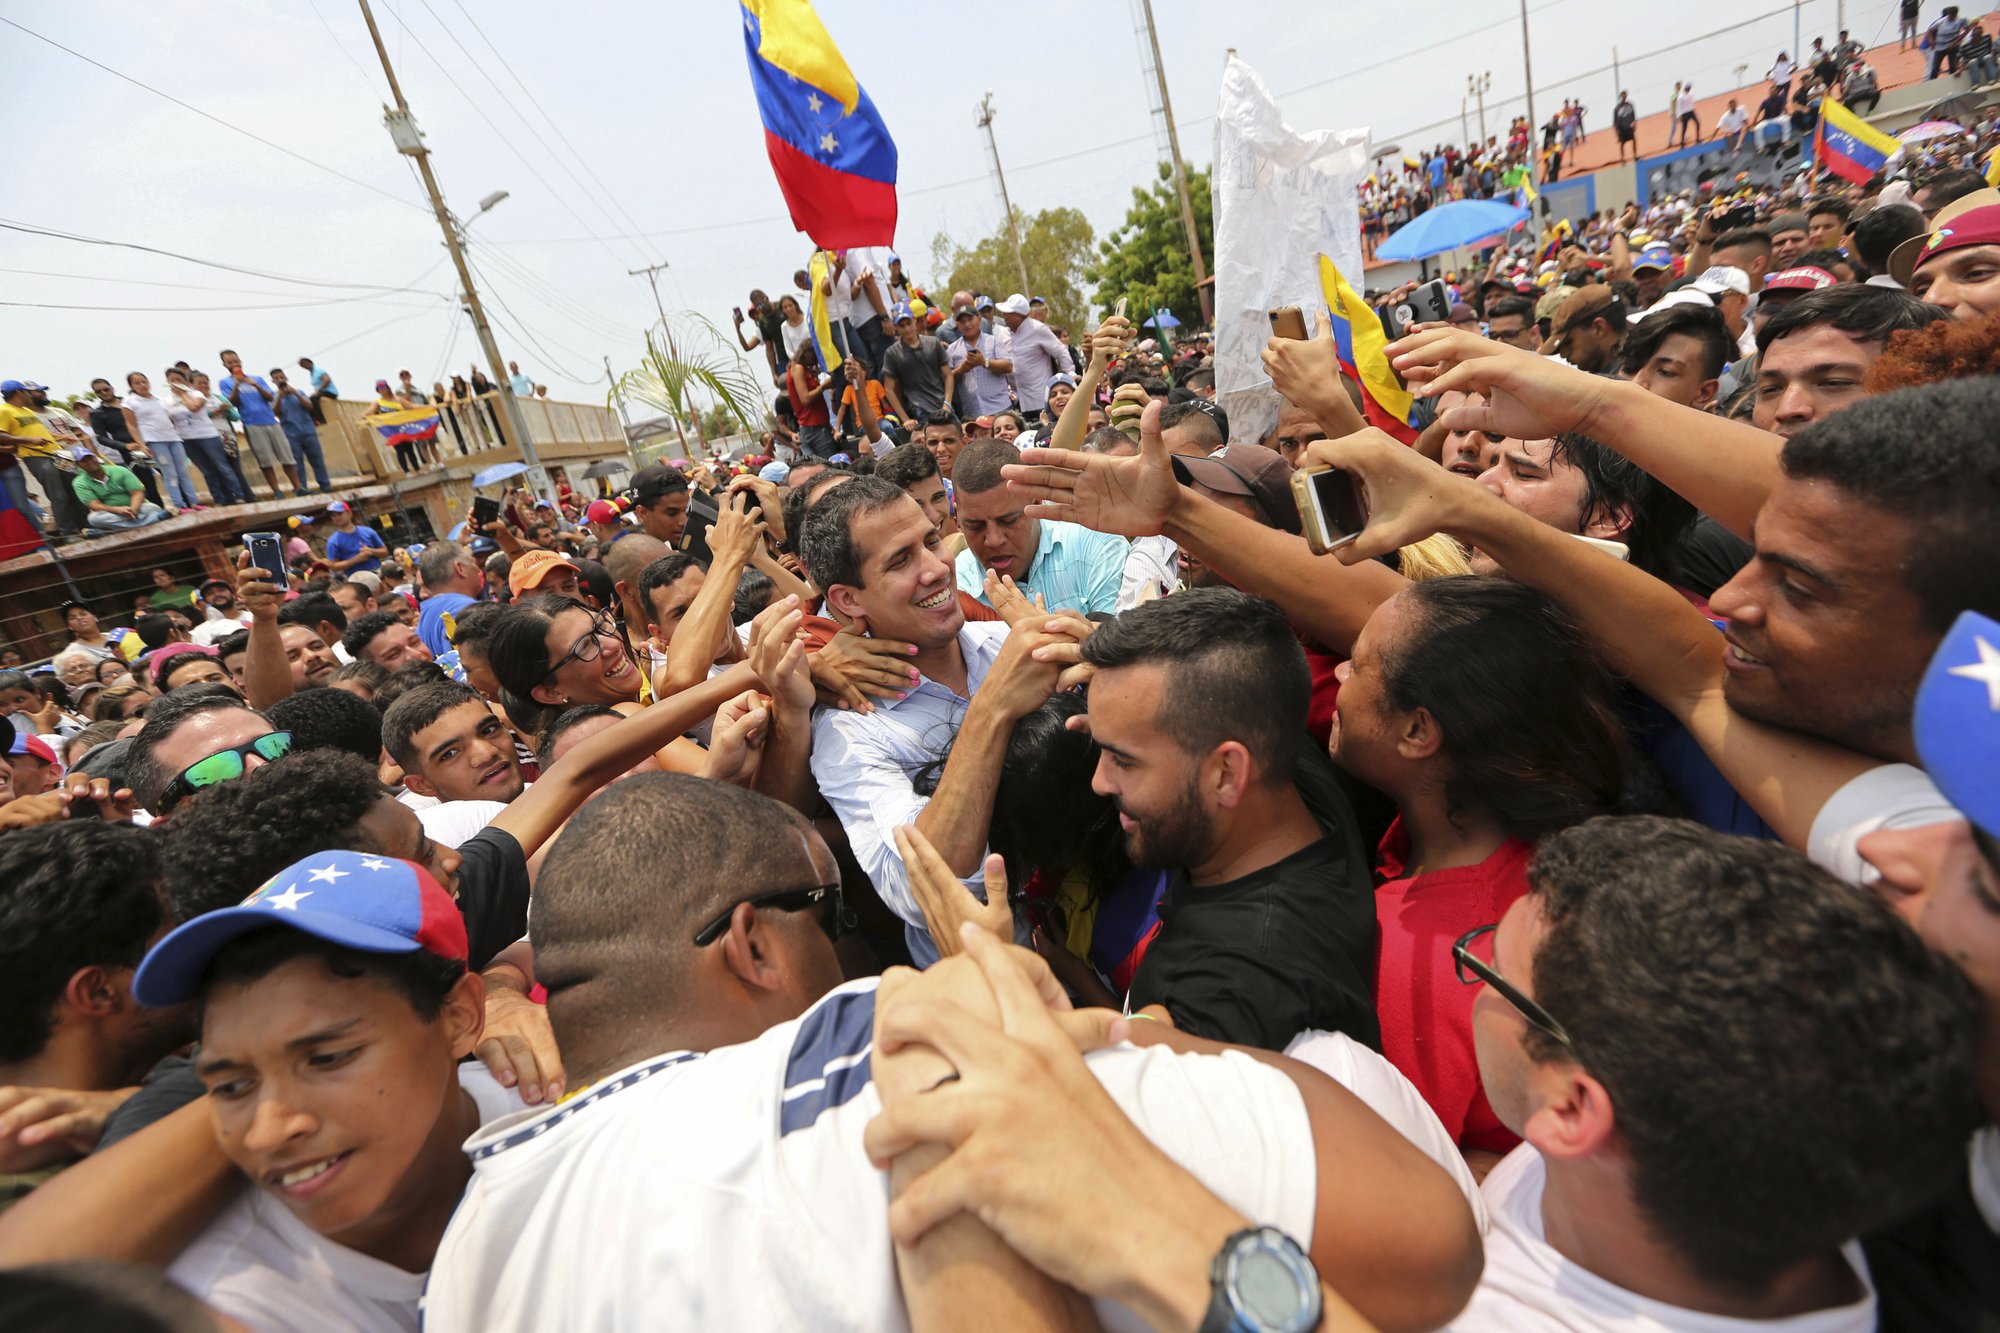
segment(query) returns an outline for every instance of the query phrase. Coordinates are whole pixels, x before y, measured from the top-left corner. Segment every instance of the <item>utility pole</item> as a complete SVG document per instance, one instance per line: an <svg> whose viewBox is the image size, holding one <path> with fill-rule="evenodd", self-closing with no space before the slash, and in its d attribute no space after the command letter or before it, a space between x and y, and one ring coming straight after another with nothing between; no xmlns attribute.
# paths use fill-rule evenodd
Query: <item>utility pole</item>
<svg viewBox="0 0 2000 1333"><path fill-rule="evenodd" d="M1614 76L1614 95L1623 95L1619 50L1615 44L1612 53L1612 68Z"/></svg>
<svg viewBox="0 0 2000 1333"><path fill-rule="evenodd" d="M1486 123L1484 111L1484 95L1492 86L1492 74L1490 70L1478 75L1468 75L1467 81L1468 93L1477 99L1480 134L1478 142L1483 145L1487 137Z"/></svg>
<svg viewBox="0 0 2000 1333"><path fill-rule="evenodd" d="M628 271L628 276L645 276L653 294L663 334L667 343L670 357L675 361L679 361L677 348L657 287L657 274L670 266L665 260L639 269ZM671 414L683 457L692 457L687 448L686 436L680 417L682 406L679 402L671 402Z"/></svg>
<svg viewBox="0 0 2000 1333"><path fill-rule="evenodd" d="M985 93L979 108L978 126L986 131L989 151L1006 217L1008 232L1020 279L1022 292L1027 295L1031 286L1020 243L1017 225L1005 184L1004 175L992 127L994 112L992 101L993 94L989 88Z"/></svg>
<svg viewBox="0 0 2000 1333"><path fill-rule="evenodd" d="M1540 131L1534 110L1527 0L1520 0L1526 108L1531 144L1537 141Z"/></svg>
<svg viewBox="0 0 2000 1333"><path fill-rule="evenodd" d="M511 432L528 469L529 489L539 496L551 497L550 487L480 301L465 255L457 224L443 200L418 129L400 87L367 0L357 0L395 101L394 109L385 109L384 119L399 152L414 159L457 272L466 307L471 318L503 406L503 435Z"/></svg>
<svg viewBox="0 0 2000 1333"><path fill-rule="evenodd" d="M1182 219L1204 326L1213 325L1212 299L1205 281L1207 274L1203 257L1184 164L1179 144L1150 0L1141 0L1151 48L1152 58L1168 136Z"/></svg>
<svg viewBox="0 0 2000 1333"><path fill-rule="evenodd" d="M631 432L631 424L619 381L612 370L608 355L604 355L604 364L620 420L628 455L631 461L633 471L637 471L641 463Z"/></svg>

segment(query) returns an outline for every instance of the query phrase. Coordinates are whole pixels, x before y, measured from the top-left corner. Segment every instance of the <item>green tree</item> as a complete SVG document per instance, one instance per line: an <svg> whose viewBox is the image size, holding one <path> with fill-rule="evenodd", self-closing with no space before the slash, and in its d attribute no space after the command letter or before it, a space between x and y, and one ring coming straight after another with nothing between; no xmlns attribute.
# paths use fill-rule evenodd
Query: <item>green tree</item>
<svg viewBox="0 0 2000 1333"><path fill-rule="evenodd" d="M681 313L646 335L646 353L640 365L621 376L616 390L670 417L675 422L681 449L687 448L686 434L678 424L709 408L748 429L756 429L764 419L764 390L735 343L706 318L691 311Z"/></svg>
<svg viewBox="0 0 2000 1333"><path fill-rule="evenodd" d="M1070 327L1073 338L1081 339L1088 308L1082 289L1085 269L1091 259L1094 231L1081 211L1063 206L1029 216L1017 208L1014 212L1030 287L1022 294L1043 296L1049 304L1049 322ZM932 273L937 279L928 290L939 303L949 302L951 293L962 290L990 296L997 301L1021 289L1020 266L1016 264L1010 237L1004 229L966 249L941 231L932 242Z"/></svg>
<svg viewBox="0 0 2000 1333"><path fill-rule="evenodd" d="M1133 203L1123 224L1099 244L1099 257L1084 276L1095 288L1095 303L1108 315L1120 297L1128 299L1128 316L1136 325L1162 307L1187 324L1199 323L1201 311L1171 164L1162 162L1151 190L1133 187ZM1213 272L1213 214L1208 170L1189 170L1189 191L1206 272Z"/></svg>

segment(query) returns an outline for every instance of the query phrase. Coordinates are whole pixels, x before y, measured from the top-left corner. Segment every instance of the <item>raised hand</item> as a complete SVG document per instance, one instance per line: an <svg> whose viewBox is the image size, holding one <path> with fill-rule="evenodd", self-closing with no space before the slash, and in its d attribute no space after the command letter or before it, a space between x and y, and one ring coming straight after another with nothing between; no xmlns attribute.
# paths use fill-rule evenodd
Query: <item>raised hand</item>
<svg viewBox="0 0 2000 1333"><path fill-rule="evenodd" d="M767 693L780 696L791 685L797 662L803 659L797 636L804 616L798 598L794 595L775 601L753 619L746 657Z"/></svg>
<svg viewBox="0 0 2000 1333"><path fill-rule="evenodd" d="M748 513L749 496L739 490L720 512L710 529L707 538L713 557L713 566L723 568L738 568L747 563L764 536L766 524L762 516L754 517Z"/></svg>
<svg viewBox="0 0 2000 1333"><path fill-rule="evenodd" d="M988 854L981 865L986 896L983 903L968 889L915 825L896 827L893 837L927 927L943 958L961 952L960 926L970 923L1003 942L1012 942L1014 925L1003 858L996 854Z"/></svg>
<svg viewBox="0 0 2000 1333"><path fill-rule="evenodd" d="M1442 531L1450 532L1469 504L1502 503L1474 480L1452 473L1377 429L1369 428L1337 440L1314 442L1308 446L1303 465L1339 467L1353 474L1361 484L1367 521L1360 537L1332 554L1347 565L1378 557Z"/></svg>
<svg viewBox="0 0 2000 1333"><path fill-rule="evenodd" d="M1002 470L1009 490L1029 502L1025 511L1032 516L1077 522L1098 531L1133 537L1161 533L1182 493L1158 427L1159 403L1149 404L1141 418L1140 451L1137 456L1117 458L1073 451L1034 448L1022 451L1022 463L1005 465Z"/></svg>
<svg viewBox="0 0 2000 1333"><path fill-rule="evenodd" d="M754 689L725 702L714 715L703 776L714 781L748 785L755 774L769 730L770 711Z"/></svg>
<svg viewBox="0 0 2000 1333"><path fill-rule="evenodd" d="M1040 594L1035 594L1032 599L1016 583L1011 577L987 570L984 577L984 589L989 604L1005 623L1011 627L1039 616L1047 616L1047 608Z"/></svg>
<svg viewBox="0 0 2000 1333"><path fill-rule="evenodd" d="M904 642L866 637L849 627L838 632L822 649L810 656L809 663L814 684L833 706L867 713L875 710L870 698L901 699L921 678L910 662L916 647Z"/></svg>
<svg viewBox="0 0 2000 1333"><path fill-rule="evenodd" d="M1444 413L1441 418L1449 430L1475 430L1529 440L1544 439L1567 432L1593 433L1591 427L1606 402L1606 380L1526 350L1505 345L1461 329L1417 332L1388 346L1392 364L1408 383L1430 396L1455 390L1485 395L1484 406L1465 405Z"/></svg>

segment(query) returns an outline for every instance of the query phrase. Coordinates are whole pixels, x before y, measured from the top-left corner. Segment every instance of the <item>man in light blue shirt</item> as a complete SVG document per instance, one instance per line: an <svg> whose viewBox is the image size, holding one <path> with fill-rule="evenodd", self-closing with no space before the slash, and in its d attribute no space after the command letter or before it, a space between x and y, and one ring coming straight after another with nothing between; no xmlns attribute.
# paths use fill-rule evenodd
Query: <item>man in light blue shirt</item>
<svg viewBox="0 0 2000 1333"><path fill-rule="evenodd" d="M973 891L983 894L981 866L1001 768L1015 723L1044 702L1056 687L1062 666L1033 658L1035 649L1077 640L1027 623L1012 632L1001 622L966 623L938 531L913 499L887 479L860 476L824 493L808 512L799 543L808 574L825 592L827 613L866 627L870 636L912 644L912 684L903 698L878 702L871 713L820 708L813 724L812 774L842 823L854 855L884 903L904 920L912 957L922 967L938 957L894 840L895 829L914 824ZM927 796L916 790L920 774L935 784Z"/></svg>
<svg viewBox="0 0 2000 1333"><path fill-rule="evenodd" d="M975 441L960 451L952 478L958 525L968 544L956 561L956 586L983 602L986 573L1008 576L1031 598L1039 593L1049 610L1065 609L1090 614L1115 615L1130 543L1122 537L1097 532L1074 523L1028 517L1023 511L1024 502L1005 488L1000 468L1020 461L1019 451L1009 442L994 439Z"/></svg>
<svg viewBox="0 0 2000 1333"><path fill-rule="evenodd" d="M509 386L516 397L524 399L533 397L534 385L530 377L521 372L517 362L510 361L508 366L509 372Z"/></svg>

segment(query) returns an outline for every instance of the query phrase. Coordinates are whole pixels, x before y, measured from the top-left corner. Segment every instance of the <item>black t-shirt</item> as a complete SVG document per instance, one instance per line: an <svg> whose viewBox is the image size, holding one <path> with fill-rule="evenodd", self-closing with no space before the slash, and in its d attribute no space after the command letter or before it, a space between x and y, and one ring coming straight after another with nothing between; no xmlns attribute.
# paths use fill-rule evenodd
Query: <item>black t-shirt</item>
<svg viewBox="0 0 2000 1333"><path fill-rule="evenodd" d="M1993 1333L2000 1328L2000 1241L1981 1214L1971 1193L1969 1175L1962 1172L1947 1195L1904 1221L1864 1239L1864 1249L1878 1297L1878 1329L1883 1333Z"/></svg>
<svg viewBox="0 0 2000 1333"><path fill-rule="evenodd" d="M1617 105L1614 111L1614 125L1621 132L1627 131L1635 127L1637 116L1636 107L1627 101Z"/></svg>
<svg viewBox="0 0 2000 1333"><path fill-rule="evenodd" d="M1178 1028L1207 1038L1280 1051L1301 1031L1311 1028L1339 1031L1378 1050L1381 1045L1372 989L1376 928L1372 875L1352 814L1325 753L1313 745L1301 763L1299 790L1327 835L1277 863L1225 884L1194 886L1178 871L1158 907L1160 927L1131 983L1129 1007L1163 1004Z"/></svg>
<svg viewBox="0 0 2000 1333"><path fill-rule="evenodd" d="M898 395L911 415L911 424L921 426L927 416L944 404L944 368L946 357L938 338L921 334L915 348L908 347L899 340L889 348L884 357L883 374L895 378Z"/></svg>
<svg viewBox="0 0 2000 1333"><path fill-rule="evenodd" d="M1754 556L1754 547L1706 515L1698 515L1677 544L1672 555L1671 582L1706 599L1736 575Z"/></svg>
<svg viewBox="0 0 2000 1333"><path fill-rule="evenodd" d="M781 365L787 360L783 332L786 322L784 316L772 305L761 315L753 316L760 336L767 347L775 349L775 353Z"/></svg>

